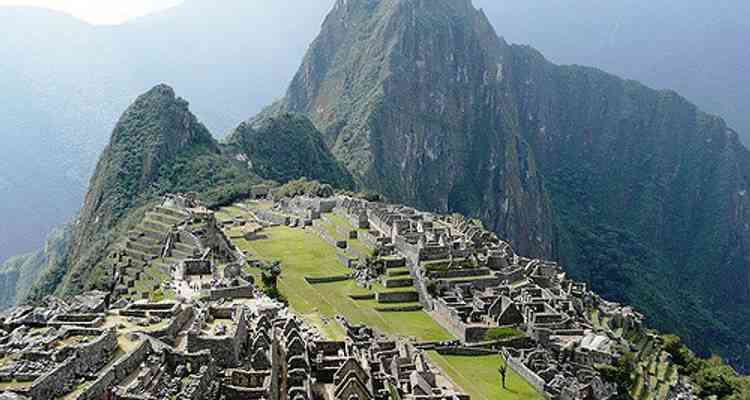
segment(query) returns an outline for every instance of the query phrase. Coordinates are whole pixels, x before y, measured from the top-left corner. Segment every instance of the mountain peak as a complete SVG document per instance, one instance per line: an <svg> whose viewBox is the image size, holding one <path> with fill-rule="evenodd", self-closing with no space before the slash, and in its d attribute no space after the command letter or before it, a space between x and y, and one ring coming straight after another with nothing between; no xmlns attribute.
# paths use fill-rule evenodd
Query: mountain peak
<svg viewBox="0 0 750 400"><path fill-rule="evenodd" d="M176 98L175 90L172 87L165 83L158 84L148 91L139 97L161 97L172 100L175 100Z"/></svg>
<svg viewBox="0 0 750 400"><path fill-rule="evenodd" d="M189 110L189 103L176 95L173 88L165 84L159 84L137 98L121 117L114 130L110 147L114 148L121 142L136 142L150 145L152 150L162 152L173 153L180 148L190 143L197 142L207 143L213 140L209 132ZM133 147L123 147L123 151L129 151Z"/></svg>

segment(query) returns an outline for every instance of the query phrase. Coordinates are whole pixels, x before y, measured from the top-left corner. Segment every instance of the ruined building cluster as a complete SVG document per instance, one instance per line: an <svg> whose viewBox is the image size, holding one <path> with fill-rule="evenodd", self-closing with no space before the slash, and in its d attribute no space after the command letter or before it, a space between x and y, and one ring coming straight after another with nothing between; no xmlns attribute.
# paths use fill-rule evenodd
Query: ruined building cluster
<svg viewBox="0 0 750 400"><path fill-rule="evenodd" d="M0 313L0 398L18 399L195 400L363 400L367 399L466 400L470 397L452 384L425 356L428 349L443 354L501 355L506 365L550 400L607 400L615 397L618 387L603 380L596 366L614 364L626 352L642 354L658 338L643 327L643 317L632 308L603 300L581 283L569 279L557 263L518 256L510 245L474 221L458 215L439 215L406 207L348 197L280 199L267 207L248 209L246 216L222 219L187 195L169 195L142 220L109 257L113 271L111 291L91 292L66 300L50 297L35 306L22 306ZM366 326L352 325L341 316L335 317L347 339L332 342L286 307L260 291L247 268L273 268L257 260L251 260L231 243L233 238L259 240L267 227L277 225L310 230L338 249L337 257L352 272L344 276L317 278L321 283L355 279L360 286L404 289L378 292L370 296L386 312L425 310L457 340L432 344L386 337ZM647 391L664 390L667 399L694 399L688 384L672 369L658 378L644 380ZM353 230L336 234L337 241L319 223L333 214L347 221ZM340 237L363 241L376 251L366 255ZM668 363L664 353L640 363Z"/></svg>
<svg viewBox="0 0 750 400"><path fill-rule="evenodd" d="M396 254L405 259L422 306L443 326L466 344L479 344L492 341L505 328L523 333L523 338L505 341L501 350L510 367L550 399L609 399L617 393L615 385L603 381L596 369L596 365L612 365L626 351L636 352L635 341L650 340L648 331L643 327L643 316L629 307L606 301L588 289L586 284L570 280L557 263L518 256L509 244L483 228L480 222L457 215L438 215L398 205L375 203L348 197L338 197L337 211L347 218L353 226L369 230L365 235L378 244L385 254ZM669 389L677 393L680 389L675 385Z"/></svg>

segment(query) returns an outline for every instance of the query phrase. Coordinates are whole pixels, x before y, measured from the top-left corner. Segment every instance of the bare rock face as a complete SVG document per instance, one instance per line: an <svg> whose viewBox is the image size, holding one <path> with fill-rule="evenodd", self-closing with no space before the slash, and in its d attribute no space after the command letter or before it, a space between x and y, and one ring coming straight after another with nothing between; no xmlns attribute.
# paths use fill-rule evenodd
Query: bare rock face
<svg viewBox="0 0 750 400"><path fill-rule="evenodd" d="M745 311L750 303L750 191L750 154L721 119L706 114L672 91L657 91L585 66L555 66L530 47L507 44L469 0L340 0L327 17L283 100L268 111L307 113L334 154L365 187L383 193L392 200L442 212L457 211L482 220L486 226L510 240L519 253L562 259L571 275L587 282L608 298L634 304L649 316L656 327L681 334L693 347L702 352L719 351L741 368L750 358L747 348L739 344L750 341Z"/></svg>
<svg viewBox="0 0 750 400"><path fill-rule="evenodd" d="M368 187L398 201L442 212L457 211L479 218L489 227L513 240L514 247L523 253L549 257L553 255L552 213L532 150L522 137L516 105L506 97L512 81L506 78L509 46L497 36L482 12L474 9L467 0L409 1L356 1L339 1L323 25L322 32L313 44L291 86L283 106L287 110L309 114L338 158Z"/></svg>

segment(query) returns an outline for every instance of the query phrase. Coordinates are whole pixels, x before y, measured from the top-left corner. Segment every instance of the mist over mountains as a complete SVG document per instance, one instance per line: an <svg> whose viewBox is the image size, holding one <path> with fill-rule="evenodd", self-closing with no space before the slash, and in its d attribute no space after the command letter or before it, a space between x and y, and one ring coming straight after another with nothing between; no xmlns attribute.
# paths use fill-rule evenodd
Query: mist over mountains
<svg viewBox="0 0 750 400"><path fill-rule="evenodd" d="M0 21L5 29L0 41L0 91L6 100L0 110L0 135L5 139L0 162L0 219L0 260L38 246L51 228L70 218L79 206L95 161L119 115L134 97L161 81L170 83L192 102L191 108L215 135L219 137L282 94L331 5L330 1L279 1L271 2L190 0L175 8L118 26L91 26L64 14L36 9L0 8ZM475 0L475 5L483 8L498 32L510 42L532 44L554 62L592 65L653 86L674 88L709 112L719 113L744 137L750 130L750 117L741 111L750 96L748 85L742 85L750 57L744 43L747 37L750 5L739 1L711 3L665 1L654 4L643 2L600 2L585 0L573 9L563 0L520 2Z"/></svg>

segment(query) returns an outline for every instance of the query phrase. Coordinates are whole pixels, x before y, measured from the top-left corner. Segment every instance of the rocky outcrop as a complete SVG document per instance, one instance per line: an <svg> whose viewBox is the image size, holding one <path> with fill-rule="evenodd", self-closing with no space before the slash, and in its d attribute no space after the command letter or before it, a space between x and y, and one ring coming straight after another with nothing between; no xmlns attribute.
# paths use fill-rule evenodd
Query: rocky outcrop
<svg viewBox="0 0 750 400"><path fill-rule="evenodd" d="M513 81L505 77L510 47L496 35L483 13L474 9L469 1L385 1L339 1L324 23L321 34L314 42L290 87L282 109L309 114L323 134L334 154L370 189L378 191L395 200L441 212L458 211L481 219L490 227L513 240L515 247L527 254L551 256L553 252L552 212L534 156L520 129L516 104L505 97Z"/></svg>
<svg viewBox="0 0 750 400"><path fill-rule="evenodd" d="M741 344L750 341L746 317L741 315L750 303L750 263L748 194L750 155L721 119L704 113L672 91L657 91L585 66L555 66L530 47L510 45L498 37L481 10L476 10L469 0L339 0L325 21L320 34L311 46L283 101L268 110L308 113L336 157L369 189L380 191L393 200L441 212L456 211L481 219L487 227L510 239L519 253L560 258L574 277L587 281L604 296L636 305L650 317L652 325L684 335L689 343L702 352L720 351L741 367L750 354Z"/></svg>

